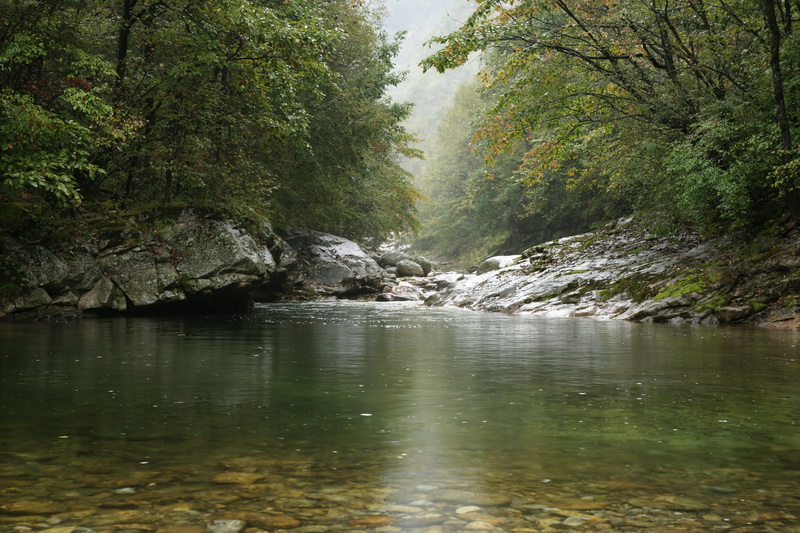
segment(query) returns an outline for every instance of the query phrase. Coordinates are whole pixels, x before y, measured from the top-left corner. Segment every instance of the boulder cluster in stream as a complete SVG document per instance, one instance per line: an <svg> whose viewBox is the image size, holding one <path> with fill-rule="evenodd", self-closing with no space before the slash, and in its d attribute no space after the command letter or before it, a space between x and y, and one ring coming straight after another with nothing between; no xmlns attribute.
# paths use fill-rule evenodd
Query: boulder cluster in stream
<svg viewBox="0 0 800 533"><path fill-rule="evenodd" d="M344 238L315 231L294 229L289 231L286 240L288 245L282 263L291 287L285 291L292 299L349 298L375 299L379 301L422 301L434 292L464 277L459 275L433 273L430 261L420 256L413 256L400 251L387 251L383 253L368 253L355 243Z"/></svg>

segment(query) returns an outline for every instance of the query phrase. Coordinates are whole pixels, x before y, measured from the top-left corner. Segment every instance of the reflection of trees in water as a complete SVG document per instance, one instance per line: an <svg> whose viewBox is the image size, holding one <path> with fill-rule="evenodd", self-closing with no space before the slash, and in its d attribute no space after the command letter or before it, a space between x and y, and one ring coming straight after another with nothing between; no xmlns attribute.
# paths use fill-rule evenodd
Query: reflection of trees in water
<svg viewBox="0 0 800 533"><path fill-rule="evenodd" d="M799 403L789 388L797 382L797 369L776 347L786 343L785 333L669 327L585 320L554 320L373 304L336 304L263 306L250 316L237 318L129 319L26 325L0 328L0 339L15 356L2 358L3 446L50 447L59 435L71 437L58 445L79 447L81 451L126 449L133 455L168 457L171 462L202 460L215 454L254 452L274 457L298 454L330 466L367 462L399 479L472 479L520 470L519 479L565 479L642 476L668 469L688 476L711 469L734 468L773 472L796 462L797 439L791 430Z"/></svg>

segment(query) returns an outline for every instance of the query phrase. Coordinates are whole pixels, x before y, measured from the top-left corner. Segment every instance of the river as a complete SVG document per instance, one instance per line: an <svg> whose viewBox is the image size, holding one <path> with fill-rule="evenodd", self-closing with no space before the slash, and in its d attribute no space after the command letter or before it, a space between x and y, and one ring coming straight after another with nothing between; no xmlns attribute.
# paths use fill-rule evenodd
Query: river
<svg viewBox="0 0 800 533"><path fill-rule="evenodd" d="M171 531L177 533L252 531L544 531L568 529L587 531L797 531L800 526L800 333L754 329L712 328L486 314L405 304L335 302L262 305L242 316L125 318L57 323L0 323L0 530L55 530L59 533Z"/></svg>

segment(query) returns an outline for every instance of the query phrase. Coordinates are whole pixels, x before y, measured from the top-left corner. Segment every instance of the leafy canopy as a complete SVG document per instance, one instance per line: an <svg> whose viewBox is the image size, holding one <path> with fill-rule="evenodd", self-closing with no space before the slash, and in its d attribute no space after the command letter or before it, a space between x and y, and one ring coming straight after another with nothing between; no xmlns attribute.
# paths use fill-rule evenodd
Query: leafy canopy
<svg viewBox="0 0 800 533"><path fill-rule="evenodd" d="M398 48L379 29L379 21L364 3L347 0L220 0L212 2L185 0L25 0L0 4L0 195L40 194L63 208L108 200L123 207L174 202L254 208L275 218L323 229L336 228L353 236L375 235L414 226L415 191L394 160L407 149L408 138L400 124L409 109L385 99L386 89L399 80L392 74L391 60Z"/></svg>
<svg viewBox="0 0 800 533"><path fill-rule="evenodd" d="M441 48L422 62L423 68L443 71L464 64L473 53L482 53L487 66L482 75L484 110L474 125L473 148L484 155L483 164L490 170L504 158L514 159L512 186L525 185L518 202L528 215L554 220L562 213L572 213L586 223L643 209L665 211L675 218L712 231L749 224L795 210L800 152L796 143L798 124L798 43L793 24L799 7L789 2L770 7L769 0L683 0L675 1L613 0L478 0L474 11L460 28L431 42Z"/></svg>

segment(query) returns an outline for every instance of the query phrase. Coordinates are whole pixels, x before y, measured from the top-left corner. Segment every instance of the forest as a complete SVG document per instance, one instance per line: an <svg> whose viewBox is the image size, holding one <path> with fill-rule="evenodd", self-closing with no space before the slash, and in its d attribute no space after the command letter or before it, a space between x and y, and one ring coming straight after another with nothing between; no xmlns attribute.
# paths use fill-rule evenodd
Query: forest
<svg viewBox="0 0 800 533"><path fill-rule="evenodd" d="M212 3L182 0L2 0L0 12L0 227L21 229L86 211L150 210L176 203L266 216L277 224L309 227L361 239L416 228L415 205L419 197L408 173L398 165L399 156L415 156L402 123L411 107L386 99L385 90L400 80L392 65L398 42L383 31L374 10L364 2L345 0L216 0Z"/></svg>
<svg viewBox="0 0 800 533"><path fill-rule="evenodd" d="M492 254L515 253L527 246L634 214L665 232L688 226L709 236L800 215L800 108L800 41L796 30L800 5L790 0L479 0L453 3L456 26L444 28L417 55L429 77L467 65L480 74L441 79L460 84L452 104L412 76L397 102L387 95L406 75L394 66L402 38L385 31L379 2L348 0L4 0L0 5L0 227L13 232L35 227L46 232L63 220L84 212L153 210L166 205L190 205L264 216L280 226L308 227L363 241L401 232L411 236L418 250L465 265ZM426 120L411 117L410 90L424 105Z"/></svg>
<svg viewBox="0 0 800 533"><path fill-rule="evenodd" d="M581 232L607 221L634 214L647 220L652 227L665 233L689 227L710 237L780 219L795 220L798 214L799 165L800 41L796 32L800 3L768 0L644 0L604 1L478 0L458 28L435 37L430 44L438 49L422 62L426 69L443 72L480 58L484 67L477 80L463 86L441 123L418 184L430 201L420 205L424 229L416 246L423 250L434 250L468 264L494 253L513 253L543 240Z"/></svg>

